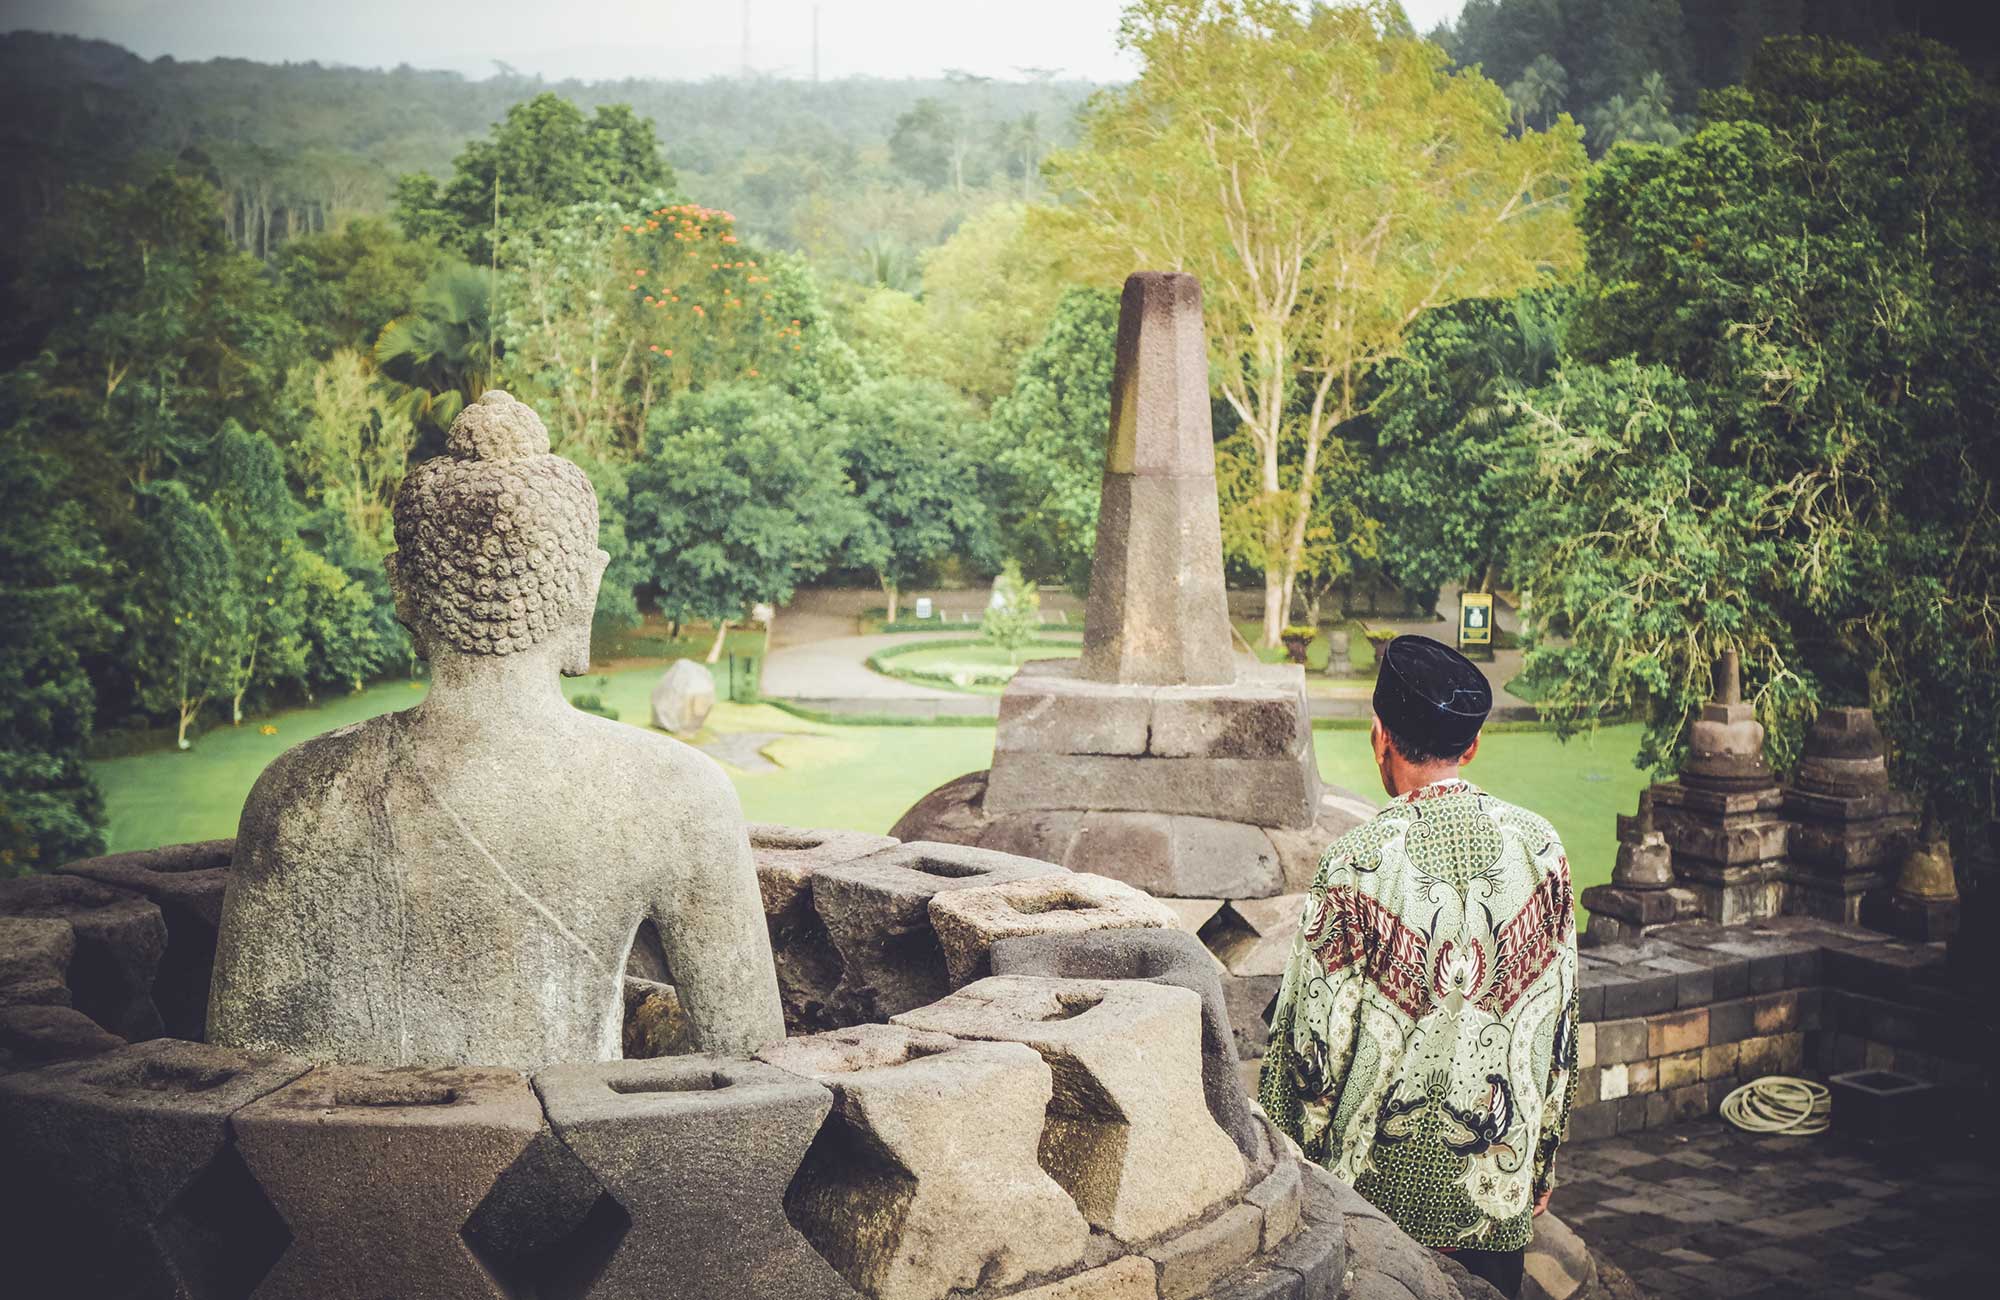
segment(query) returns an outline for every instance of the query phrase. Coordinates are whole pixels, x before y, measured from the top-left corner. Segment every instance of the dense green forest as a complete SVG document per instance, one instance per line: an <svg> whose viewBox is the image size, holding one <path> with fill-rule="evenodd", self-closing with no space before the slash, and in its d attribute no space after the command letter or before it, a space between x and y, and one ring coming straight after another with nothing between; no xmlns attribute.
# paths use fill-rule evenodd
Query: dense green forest
<svg viewBox="0 0 2000 1300"><path fill-rule="evenodd" d="M813 82L771 78L553 83L506 73L479 80L406 66L385 70L220 59L200 62L145 60L107 42L17 31L0 38L0 162L9 178L0 212L0 246L6 246L61 207L71 184L106 185L176 159L189 159L223 193L227 232L237 247L266 257L295 235L334 228L350 216L386 213L399 177L421 171L445 177L458 152L518 102L552 92L588 111L620 104L654 125L665 161L691 197L744 215L746 232L769 246L798 249L860 271L880 261L909 288L917 254L941 241L966 214L1000 196L1034 199L1043 157L1074 138L1074 114L1094 87L1074 81L1003 82L973 77Z"/></svg>
<svg viewBox="0 0 2000 1300"><path fill-rule="evenodd" d="M0 869L29 869L92 849L102 820L84 758L126 735L188 743L282 703L416 669L381 576L394 490L464 404L497 384L531 402L600 493L606 631L645 609L716 631L825 577L878 582L891 608L911 585L1020 567L1029 579L1082 583L1092 549L1119 280L1137 265L1195 270L1206 291L1225 545L1235 579L1265 586L1265 640L1354 582L1506 584L1528 602L1527 681L1564 728L1590 726L1607 703L1648 722L1646 762L1672 765L1719 650L1736 647L1781 764L1820 704L1871 702L1897 745L1897 771L1953 827L1982 812L2000 741L2000 527L1995 440L2000 112L1979 60L1899 33L1917 6L1853 44L1781 34L1862 8L1761 6L1773 24L1716 31L1703 4L1474 0L1455 29L1419 38L1393 5L1299 6L1284 0L1132 0L1121 35L1145 71L1134 84L730 81L561 86L420 72L140 60L107 44L20 33L0 39L9 303L0 349ZM1639 92L1662 97L1658 130L1599 130L1591 115ZM1544 57L1578 89L1533 99L1519 84Z"/></svg>
<svg viewBox="0 0 2000 1300"><path fill-rule="evenodd" d="M1949 0L1467 0L1457 20L1430 33L1461 65L1476 66L1505 89L1520 120L1540 124L1565 111L1584 126L1592 153L1600 155L1619 141L1674 143L1693 127L1700 93L1744 82L1762 42L1771 37L1816 35L1877 52L1897 37L1917 35L1952 43L1974 67L1991 68L2000 51L1981 6Z"/></svg>

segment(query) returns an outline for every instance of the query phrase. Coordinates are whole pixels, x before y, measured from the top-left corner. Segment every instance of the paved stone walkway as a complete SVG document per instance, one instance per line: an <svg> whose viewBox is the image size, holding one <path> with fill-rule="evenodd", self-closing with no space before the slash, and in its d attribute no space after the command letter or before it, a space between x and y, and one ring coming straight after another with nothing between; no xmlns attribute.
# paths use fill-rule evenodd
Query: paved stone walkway
<svg viewBox="0 0 2000 1300"><path fill-rule="evenodd" d="M1880 1300L1987 1294L2000 1215L2000 1169L1975 1149L1862 1153L1828 1138L1752 1137L1710 1120L1574 1146L1558 1157L1562 1180L1553 1206L1601 1258L1609 1258L1654 1300L1693 1298L1863 1297Z"/></svg>
<svg viewBox="0 0 2000 1300"><path fill-rule="evenodd" d="M764 696L810 703L824 699L881 700L933 699L958 702L968 699L965 693L930 687L877 673L867 667L867 659L878 651L907 642L935 637L931 632L838 637L775 648L767 655L762 672L762 691Z"/></svg>
<svg viewBox="0 0 2000 1300"><path fill-rule="evenodd" d="M774 732L743 732L727 734L699 747L707 754L744 772L777 771L778 765L769 759L763 752L770 744L792 733Z"/></svg>

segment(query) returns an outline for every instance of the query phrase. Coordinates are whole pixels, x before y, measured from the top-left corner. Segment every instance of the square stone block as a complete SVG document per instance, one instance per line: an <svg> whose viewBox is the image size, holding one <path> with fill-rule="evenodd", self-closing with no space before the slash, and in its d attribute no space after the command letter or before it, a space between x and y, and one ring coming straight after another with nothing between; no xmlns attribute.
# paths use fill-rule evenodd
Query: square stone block
<svg viewBox="0 0 2000 1300"><path fill-rule="evenodd" d="M944 952L951 981L955 988L992 973L990 955L993 944L1002 939L1042 934L1077 934L1093 930L1174 929L1177 918L1172 911L1133 886L1092 874L1065 873L935 894L929 904L931 923Z"/></svg>
<svg viewBox="0 0 2000 1300"><path fill-rule="evenodd" d="M1067 872L1054 864L966 846L916 841L816 872L812 902L841 958L842 972L834 998L853 1018L877 1020L938 999L951 989L944 953L932 929L929 904L936 894Z"/></svg>
<svg viewBox="0 0 2000 1300"><path fill-rule="evenodd" d="M1099 682L1077 675L1075 660L1043 660L1024 665L1006 687L1000 701L994 748L997 753L1108 754L1138 756L1147 753L1156 688Z"/></svg>
<svg viewBox="0 0 2000 1300"><path fill-rule="evenodd" d="M244 1106L305 1073L308 1063L176 1040L153 1040L86 1059L0 1079L0 1183L21 1195L8 1211L23 1250L9 1255L8 1276L24 1295L208 1294L211 1288L255 1285L285 1245L285 1226L228 1147L228 1117Z"/></svg>
<svg viewBox="0 0 2000 1300"><path fill-rule="evenodd" d="M1709 1009L1705 1007L1670 1013L1653 1018L1648 1025L1648 1055L1657 1057L1701 1048L1707 1045L1709 1038Z"/></svg>
<svg viewBox="0 0 2000 1300"><path fill-rule="evenodd" d="M1302 670L1298 665L1261 665L1254 669L1246 665L1233 685L1219 688L1162 687L1154 694L1147 753L1161 757L1203 757L1269 759L1294 758L1311 752L1310 714Z"/></svg>
<svg viewBox="0 0 2000 1300"><path fill-rule="evenodd" d="M832 1300L857 1294L787 1218L785 1199L833 1104L830 1091L816 1082L760 1062L710 1057L682 1057L652 1061L560 1066L537 1071L534 1081L559 1140L597 1177L611 1203L597 1215L604 1225L592 1257L580 1258L560 1293L604 1297L646 1296L664 1300L791 1300L795 1297Z"/></svg>
<svg viewBox="0 0 2000 1300"><path fill-rule="evenodd" d="M166 943L155 974L153 995L166 1035L191 1040L203 1039L222 901L230 872L235 840L222 839L105 856L72 863L58 869L61 874L79 876L143 896L159 908L166 930Z"/></svg>
<svg viewBox="0 0 2000 1300"><path fill-rule="evenodd" d="M998 753L988 783L985 807L992 815L1060 808L1179 814L1266 826L1305 828L1314 824L1320 788L1316 770L1299 758L1255 759L1131 757L1117 755Z"/></svg>
<svg viewBox="0 0 2000 1300"><path fill-rule="evenodd" d="M813 875L820 869L896 847L894 837L843 830L804 829L769 823L753 823L747 827L766 916L776 919L804 902Z"/></svg>
<svg viewBox="0 0 2000 1300"><path fill-rule="evenodd" d="M133 1040L159 1036L164 1026L151 994L168 936L160 907L139 895L78 876L51 874L0 879L0 917L65 920L71 927L75 943L72 975L86 970L89 977L71 979L71 1005L112 1033Z"/></svg>
<svg viewBox="0 0 2000 1300"><path fill-rule="evenodd" d="M1283 883L1282 861L1265 828L1243 823L1161 813L1095 811L1084 814L1065 863L1076 870L1111 877L1161 897L1258 898L1275 893Z"/></svg>
<svg viewBox="0 0 2000 1300"><path fill-rule="evenodd" d="M1090 1231L1074 1202L1037 1164L1052 1083L1051 1071L1035 1051L1017 1043L963 1043L949 1036L883 1025L867 1025L772 1045L758 1059L819 1082L833 1091L834 1107L786 1196L787 1216L852 1285L877 1300L934 1300L949 1293L1003 1286L1078 1265ZM977 1141L962 1140L968 1115L977 1117Z"/></svg>
<svg viewBox="0 0 2000 1300"><path fill-rule="evenodd" d="M298 1297L302 1300L418 1294L503 1298L508 1290L471 1251L461 1231L477 1206L543 1129L542 1111L525 1077L512 1071L482 1068L381 1068L322 1065L237 1112L231 1122L242 1158L293 1234L293 1241L257 1290L258 1297Z"/></svg>
<svg viewBox="0 0 2000 1300"><path fill-rule="evenodd" d="M1004 939L993 947L992 963L995 974L1102 980L1145 980L1190 989L1201 998L1203 1088L1210 1114L1254 1165L1268 1158L1269 1148L1265 1126L1252 1117L1247 1091L1239 1076L1237 1023L1247 1023L1254 1048L1246 1054L1260 1056L1263 1050L1262 1002L1247 1012L1248 1021L1238 1022L1230 989L1241 982L1219 974L1210 955L1197 938L1176 930L1125 929ZM1276 981L1272 981L1267 1001L1276 994Z"/></svg>
<svg viewBox="0 0 2000 1300"><path fill-rule="evenodd" d="M1145 1241L1193 1220L1241 1186L1247 1167L1237 1148L1207 1110L1203 1088L1200 997L1189 989L1160 984L997 976L968 986L940 1002L898 1016L895 1023L982 1040L1023 1042L1039 1051L1055 1073L1055 1090L1042 1147L1042 1165L1071 1193L1091 1223L1125 1242Z"/></svg>

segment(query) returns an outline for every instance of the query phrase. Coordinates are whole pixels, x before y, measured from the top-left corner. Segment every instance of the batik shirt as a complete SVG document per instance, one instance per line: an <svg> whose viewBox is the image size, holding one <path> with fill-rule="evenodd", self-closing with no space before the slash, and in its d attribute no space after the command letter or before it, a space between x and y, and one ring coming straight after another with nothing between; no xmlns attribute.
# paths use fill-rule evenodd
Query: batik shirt
<svg viewBox="0 0 2000 1300"><path fill-rule="evenodd" d="M1406 793L1327 849L1305 904L1301 931L1279 995L1259 1096L1268 1114L1315 1161L1347 1181L1418 1241L1434 1247L1513 1250L1529 1243L1533 1200L1551 1185L1551 1164L1565 1127L1576 1073L1577 962L1569 870L1559 839L1546 821L1455 778Z"/></svg>

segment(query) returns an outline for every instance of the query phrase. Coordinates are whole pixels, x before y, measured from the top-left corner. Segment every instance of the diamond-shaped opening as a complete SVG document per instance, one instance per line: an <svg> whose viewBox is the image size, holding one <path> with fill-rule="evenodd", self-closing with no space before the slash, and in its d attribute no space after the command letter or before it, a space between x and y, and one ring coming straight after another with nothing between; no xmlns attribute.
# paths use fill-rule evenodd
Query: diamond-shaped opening
<svg viewBox="0 0 2000 1300"><path fill-rule="evenodd" d="M479 1263L512 1294L548 1300L568 1300L588 1293L615 1254L631 1224L630 1216L580 1160L558 1139L546 1131L538 1135L499 1178L462 1227L460 1236Z"/></svg>
<svg viewBox="0 0 2000 1300"><path fill-rule="evenodd" d="M823 1123L786 1192L783 1203L787 1219L830 1266L858 1288L865 1287L870 1264L897 1246L907 1208L916 1196L916 1178L887 1148L867 1133L852 1126L836 1111Z"/></svg>
<svg viewBox="0 0 2000 1300"><path fill-rule="evenodd" d="M239 1300L253 1292L291 1243L292 1233L233 1147L226 1145L211 1163L183 1188L153 1227L154 1238L186 1294L196 1300Z"/></svg>
<svg viewBox="0 0 2000 1300"><path fill-rule="evenodd" d="M625 974L663 984L671 985L675 983L660 934L652 919L646 918L638 924L631 944Z"/></svg>

